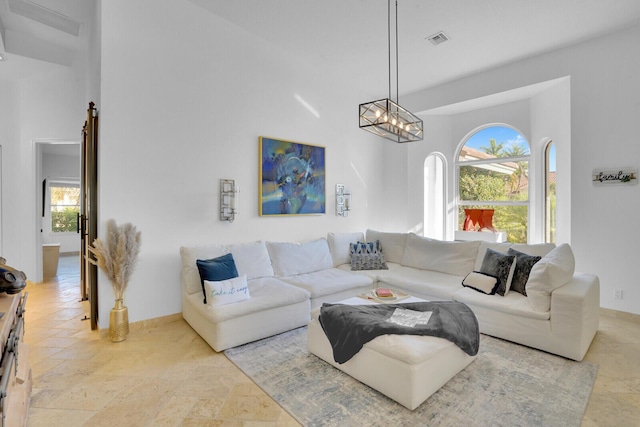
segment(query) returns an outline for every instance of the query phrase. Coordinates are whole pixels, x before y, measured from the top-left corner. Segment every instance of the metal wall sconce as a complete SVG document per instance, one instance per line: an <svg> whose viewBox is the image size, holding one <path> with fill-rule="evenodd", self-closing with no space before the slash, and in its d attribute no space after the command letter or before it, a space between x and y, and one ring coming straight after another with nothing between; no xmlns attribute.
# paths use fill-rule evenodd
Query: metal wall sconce
<svg viewBox="0 0 640 427"><path fill-rule="evenodd" d="M349 212L351 209L351 193L347 190L343 184L336 184L336 215L338 216L347 217Z"/></svg>
<svg viewBox="0 0 640 427"><path fill-rule="evenodd" d="M237 213L237 193L239 193L239 186L236 186L234 180L226 179L220 179L220 221L226 221L233 222Z"/></svg>

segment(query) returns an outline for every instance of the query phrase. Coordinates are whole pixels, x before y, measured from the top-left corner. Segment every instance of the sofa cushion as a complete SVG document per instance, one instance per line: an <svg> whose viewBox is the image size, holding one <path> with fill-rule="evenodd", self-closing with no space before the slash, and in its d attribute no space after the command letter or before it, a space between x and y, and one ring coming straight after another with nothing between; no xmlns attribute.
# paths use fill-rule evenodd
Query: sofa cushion
<svg viewBox="0 0 640 427"><path fill-rule="evenodd" d="M214 307L239 302L250 298L249 288L248 288L246 275L242 275L228 280L214 281L205 280L204 284L206 300L207 305Z"/></svg>
<svg viewBox="0 0 640 427"><path fill-rule="evenodd" d="M233 256L239 275L245 274L248 280L263 277L273 277L274 273L268 251L265 242L259 241L249 243L232 245L228 247Z"/></svg>
<svg viewBox="0 0 640 427"><path fill-rule="evenodd" d="M378 282L377 286L401 290L411 295L425 299L434 300L451 300L455 292L462 288L461 283L464 277L431 270L423 270L392 263L387 263L389 270L381 270L377 271Z"/></svg>
<svg viewBox="0 0 640 427"><path fill-rule="evenodd" d="M381 249L381 245L379 239L374 242L361 242L351 243L350 246L351 270L357 271L358 270L375 270L388 269L387 264L386 266L384 255Z"/></svg>
<svg viewBox="0 0 640 427"><path fill-rule="evenodd" d="M365 287L370 289L373 285L373 280L369 277L336 268L329 269L287 277L280 278L287 283L304 289L310 293L312 298L316 298L340 292L351 289L356 289Z"/></svg>
<svg viewBox="0 0 640 427"><path fill-rule="evenodd" d="M309 300L310 295L306 290L293 286L273 277L265 277L247 281L251 297L247 300L234 304L229 304L213 308L208 305L204 304L199 296L194 294L185 296L190 305L194 307L199 313L205 316L213 323L218 323L234 319L254 313L276 309Z"/></svg>
<svg viewBox="0 0 640 427"><path fill-rule="evenodd" d="M507 254L516 256L516 266L511 284L511 290L522 294L526 296L526 284L528 280L531 269L541 258L541 256L528 255L512 248L510 248Z"/></svg>
<svg viewBox="0 0 640 427"><path fill-rule="evenodd" d="M364 240L364 233L360 232L354 232L352 233L328 233L327 240L333 260L334 267L344 264L349 264L351 260L350 257L350 243Z"/></svg>
<svg viewBox="0 0 640 427"><path fill-rule="evenodd" d="M546 312L550 310L551 302L551 292L567 283L572 279L575 268L575 259L572 250L568 244L561 244L539 260L531 269L528 280L526 284L526 291L529 302L534 310L541 312Z"/></svg>
<svg viewBox="0 0 640 427"><path fill-rule="evenodd" d="M514 244L511 246L513 249L526 254L536 256L544 256L557 247L554 243L542 243L540 244Z"/></svg>
<svg viewBox="0 0 640 427"><path fill-rule="evenodd" d="M385 256L385 262L401 263L402 258L404 253L407 236L407 233L403 233L381 232L368 229L366 232L366 237L367 241L374 241L379 240L381 243L382 250Z"/></svg>
<svg viewBox="0 0 640 427"><path fill-rule="evenodd" d="M479 245L479 241L457 242L435 240L409 233L406 242L406 247L401 262L402 265L420 269L437 271L459 276L464 276L473 271Z"/></svg>
<svg viewBox="0 0 640 427"><path fill-rule="evenodd" d="M202 283L196 263L196 259L208 259L217 257L225 254L229 252L225 246L219 245L204 245L202 246L184 246L180 248L181 259L182 263L181 278L183 287L187 294L193 294L203 291Z"/></svg>
<svg viewBox="0 0 640 427"><path fill-rule="evenodd" d="M480 271L486 252L489 248L501 253L507 254L509 248L511 248L514 244L507 242L496 243L492 242L481 241L479 245L478 252L474 267L474 271Z"/></svg>
<svg viewBox="0 0 640 427"><path fill-rule="evenodd" d="M494 295L499 287L499 281L497 277L484 273L475 271L470 273L463 279L462 284L465 287L467 287L488 295Z"/></svg>
<svg viewBox="0 0 640 427"><path fill-rule="evenodd" d="M272 242L267 242L267 246L274 272L277 277L284 277L313 272L326 269L333 268L333 261L326 238L322 238L304 243Z"/></svg>
<svg viewBox="0 0 640 427"><path fill-rule="evenodd" d="M505 313L513 314L526 319L546 320L550 320L550 312L540 312L533 310L528 302L528 298L519 293L513 292L502 298L498 298L494 296L486 295L468 288L460 288L453 296L453 300L467 304L472 310L476 307L480 307Z"/></svg>
<svg viewBox="0 0 640 427"><path fill-rule="evenodd" d="M501 253L489 248L486 251L484 259L481 267L480 272L488 274L498 278L498 288L496 293L502 296L508 295L510 289L516 263L516 257L513 255L509 255Z"/></svg>

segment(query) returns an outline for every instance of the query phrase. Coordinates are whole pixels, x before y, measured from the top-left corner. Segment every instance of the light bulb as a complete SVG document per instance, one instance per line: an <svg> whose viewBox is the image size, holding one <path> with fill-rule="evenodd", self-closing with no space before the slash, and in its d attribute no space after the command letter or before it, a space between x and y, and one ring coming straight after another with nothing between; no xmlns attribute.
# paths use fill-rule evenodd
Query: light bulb
<svg viewBox="0 0 640 427"><path fill-rule="evenodd" d="M388 117L385 113L384 117L384 121L387 122L388 121Z"/></svg>
<svg viewBox="0 0 640 427"><path fill-rule="evenodd" d="M392 125L394 125L395 126L397 122L395 118L393 119L392 120Z"/></svg>
<svg viewBox="0 0 640 427"><path fill-rule="evenodd" d="M375 113L376 118L379 118L381 115L381 111L379 110L378 109Z"/></svg>

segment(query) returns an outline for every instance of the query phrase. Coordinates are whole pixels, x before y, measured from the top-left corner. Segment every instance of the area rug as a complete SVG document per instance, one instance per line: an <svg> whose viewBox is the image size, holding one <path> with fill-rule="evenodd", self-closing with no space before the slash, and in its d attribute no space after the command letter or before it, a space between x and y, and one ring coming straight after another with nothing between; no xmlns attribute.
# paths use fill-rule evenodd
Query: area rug
<svg viewBox="0 0 640 427"><path fill-rule="evenodd" d="M410 410L345 374L308 352L306 347L307 329L303 327L289 332L224 351L226 356L281 406L304 426L573 426L580 426L597 373L597 365L587 362L576 362L502 340L482 335L479 356L472 363L415 410Z"/></svg>

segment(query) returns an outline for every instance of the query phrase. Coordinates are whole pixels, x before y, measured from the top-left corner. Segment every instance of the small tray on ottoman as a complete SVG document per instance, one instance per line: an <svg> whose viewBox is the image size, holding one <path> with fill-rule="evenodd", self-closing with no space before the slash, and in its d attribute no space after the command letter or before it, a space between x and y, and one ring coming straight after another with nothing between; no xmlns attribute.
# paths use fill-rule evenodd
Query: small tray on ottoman
<svg viewBox="0 0 640 427"><path fill-rule="evenodd" d="M379 303L394 303L402 301L407 299L411 297L410 295L404 292L392 289L385 289L385 291L389 291L388 296L382 296L377 293L378 288L362 294L358 294L357 297L367 300L373 301Z"/></svg>
<svg viewBox="0 0 640 427"><path fill-rule="evenodd" d="M332 347L323 330L318 319L320 308L312 310L312 319L309 324L307 345L310 352L333 366L408 408L413 410L474 360L477 356L470 356L453 343L443 338L411 335L382 335L369 342L353 357L341 365L334 361ZM357 297L341 302L352 304L376 304ZM415 300L414 296L409 298L409 300Z"/></svg>

